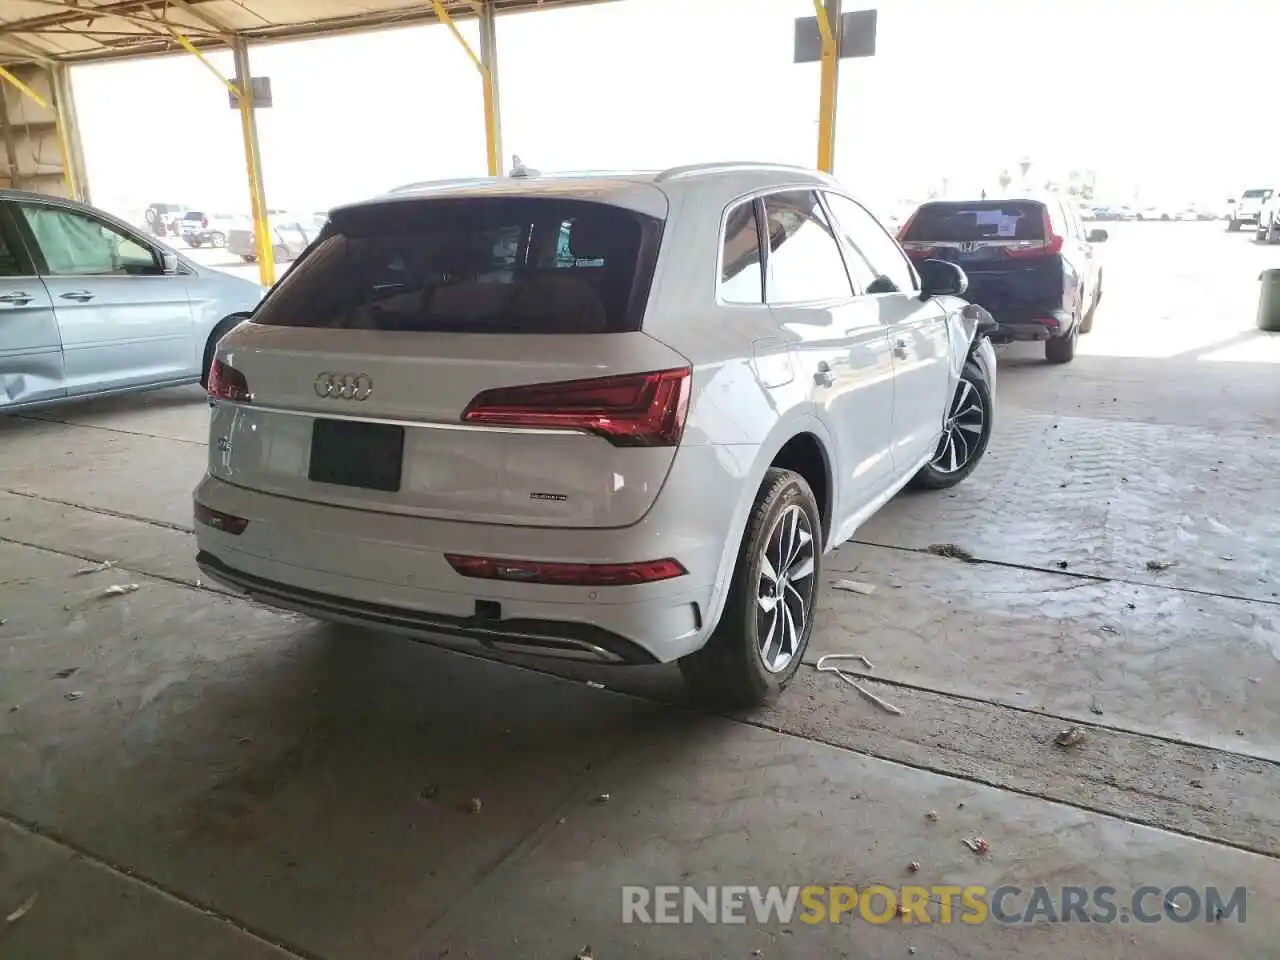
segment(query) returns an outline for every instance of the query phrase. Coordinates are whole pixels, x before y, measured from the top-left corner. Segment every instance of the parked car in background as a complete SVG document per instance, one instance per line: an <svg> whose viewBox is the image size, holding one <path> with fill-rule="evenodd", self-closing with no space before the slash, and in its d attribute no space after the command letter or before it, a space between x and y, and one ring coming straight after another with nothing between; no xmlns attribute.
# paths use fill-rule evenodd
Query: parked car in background
<svg viewBox="0 0 1280 960"><path fill-rule="evenodd" d="M1262 209L1275 192L1273 188L1252 188L1242 192L1239 199L1227 200L1231 209L1228 219L1228 230L1233 232L1239 231L1243 226L1257 226Z"/></svg>
<svg viewBox="0 0 1280 960"><path fill-rule="evenodd" d="M288 262L297 259L303 251L319 234L324 222L324 218L313 214L292 214L278 212L268 216L272 233L274 262ZM256 262L257 256L253 225L251 219L245 218L229 229L227 243L228 251L248 263Z"/></svg>
<svg viewBox="0 0 1280 960"><path fill-rule="evenodd" d="M192 210L185 213L180 222L180 230L183 240L192 248L226 246L228 234L237 220L232 214L210 213L200 210Z"/></svg>
<svg viewBox="0 0 1280 960"><path fill-rule="evenodd" d="M1074 359L1079 334L1090 332L1102 290L1102 272L1094 247L1108 238L1106 230L1085 228L1071 203L1053 195L1037 198L960 201L932 201L921 206L900 232L901 245L915 262L938 258L961 265L970 280L966 298L990 311L1000 327L992 336L994 341L1032 340L1045 342L1046 359L1060 364Z"/></svg>
<svg viewBox="0 0 1280 960"><path fill-rule="evenodd" d="M611 663L679 662L691 685L718 702L743 706L765 701L785 685L802 663L814 621L824 558L902 487L950 488L976 467L991 435L996 361L956 265L934 261L916 270L882 226L833 179L817 172L758 164L718 164L643 175L500 178L410 189L334 211L322 236L273 289L256 315L220 343L209 384L212 409L208 472L194 494L199 564L208 576L267 603L320 617L423 635L469 638L498 649Z"/></svg>
<svg viewBox="0 0 1280 960"><path fill-rule="evenodd" d="M148 228L153 235L162 237L179 235L179 222L187 209L184 205L165 203L152 203L145 209L144 216Z"/></svg>
<svg viewBox="0 0 1280 960"><path fill-rule="evenodd" d="M1260 242L1273 243L1280 239L1280 192L1273 192L1265 201L1259 212L1259 217L1255 232L1255 239Z"/></svg>
<svg viewBox="0 0 1280 960"><path fill-rule="evenodd" d="M78 398L203 381L217 340L251 313L264 292L258 284L204 268L100 209L47 196L0 190L0 413L24 410Z"/></svg>

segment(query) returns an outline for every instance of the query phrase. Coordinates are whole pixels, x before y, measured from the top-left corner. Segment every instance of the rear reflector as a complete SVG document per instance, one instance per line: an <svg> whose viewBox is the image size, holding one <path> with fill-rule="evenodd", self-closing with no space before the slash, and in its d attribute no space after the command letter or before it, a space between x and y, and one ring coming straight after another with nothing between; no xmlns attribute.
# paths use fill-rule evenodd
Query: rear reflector
<svg viewBox="0 0 1280 960"><path fill-rule="evenodd" d="M569 586L621 586L657 582L685 575L687 571L677 560L668 559L622 564L562 563L516 560L446 554L445 559L459 575L468 578Z"/></svg>
<svg viewBox="0 0 1280 960"><path fill-rule="evenodd" d="M688 410L691 372L688 367L630 375L493 389L478 394L463 412L462 419L469 423L513 427L579 430L599 435L618 447L665 447L679 444Z"/></svg>
<svg viewBox="0 0 1280 960"><path fill-rule="evenodd" d="M219 360L214 360L207 381L207 390L211 399L224 400L246 403L252 400L247 380L241 372Z"/></svg>
<svg viewBox="0 0 1280 960"><path fill-rule="evenodd" d="M194 514L197 522L214 529L237 536L243 533L249 523L247 519L238 517L215 510L196 501L194 505Z"/></svg>

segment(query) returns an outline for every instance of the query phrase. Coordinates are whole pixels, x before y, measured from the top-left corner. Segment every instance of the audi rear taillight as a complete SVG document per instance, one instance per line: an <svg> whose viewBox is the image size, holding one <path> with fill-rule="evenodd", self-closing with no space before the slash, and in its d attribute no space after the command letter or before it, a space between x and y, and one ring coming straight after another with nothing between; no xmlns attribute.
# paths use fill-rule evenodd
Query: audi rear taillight
<svg viewBox="0 0 1280 960"><path fill-rule="evenodd" d="M247 380L241 372L219 360L214 360L207 381L207 388L210 399L246 403L252 400Z"/></svg>
<svg viewBox="0 0 1280 960"><path fill-rule="evenodd" d="M619 447L671 447L680 442L688 410L691 380L689 367L654 372L486 390L475 397L463 412L463 422L495 426L575 430L596 434Z"/></svg>
<svg viewBox="0 0 1280 960"><path fill-rule="evenodd" d="M249 520L215 510L197 501L194 505L194 515L197 522L205 526L236 536L241 535L248 526Z"/></svg>
<svg viewBox="0 0 1280 960"><path fill-rule="evenodd" d="M202 229L207 229L209 224L208 217L202 217L201 222Z"/></svg>
<svg viewBox="0 0 1280 960"><path fill-rule="evenodd" d="M445 558L456 573L467 578L549 585L606 587L633 585L663 581L685 575L688 571L677 561L671 558L633 563L567 563L518 560L451 554L445 554Z"/></svg>
<svg viewBox="0 0 1280 960"><path fill-rule="evenodd" d="M1043 232L1046 239L1022 241L1007 246L1003 248L1007 256L1014 258L1023 258L1047 256L1061 253L1064 245L1064 238L1055 233L1048 210L1044 209L1042 213Z"/></svg>

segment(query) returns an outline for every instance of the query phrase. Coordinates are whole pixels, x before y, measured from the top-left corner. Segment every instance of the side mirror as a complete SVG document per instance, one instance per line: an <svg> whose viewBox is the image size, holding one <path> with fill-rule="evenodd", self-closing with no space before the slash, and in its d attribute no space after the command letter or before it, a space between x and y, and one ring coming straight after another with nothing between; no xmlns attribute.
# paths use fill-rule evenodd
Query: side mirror
<svg viewBox="0 0 1280 960"><path fill-rule="evenodd" d="M1094 229L1089 232L1086 239L1090 243L1099 243L1106 242L1110 236L1105 229Z"/></svg>
<svg viewBox="0 0 1280 960"><path fill-rule="evenodd" d="M1235 205L1237 201L1233 198L1234 199L1229 199L1226 201L1228 205Z"/></svg>
<svg viewBox="0 0 1280 960"><path fill-rule="evenodd" d="M169 275L178 273L179 261L176 253L166 251L162 251L160 255L161 259L162 274Z"/></svg>
<svg viewBox="0 0 1280 960"><path fill-rule="evenodd" d="M956 264L946 261L934 259L926 259L919 264L917 268L922 284L921 300L925 300L940 296L962 296L968 288L968 280L964 271Z"/></svg>

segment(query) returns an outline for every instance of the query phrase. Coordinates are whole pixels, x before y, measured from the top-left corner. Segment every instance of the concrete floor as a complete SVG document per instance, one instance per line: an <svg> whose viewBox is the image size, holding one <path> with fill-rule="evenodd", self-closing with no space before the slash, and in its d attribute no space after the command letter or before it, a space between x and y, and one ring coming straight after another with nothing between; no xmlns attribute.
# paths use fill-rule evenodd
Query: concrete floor
<svg viewBox="0 0 1280 960"><path fill-rule="evenodd" d="M689 709L673 669L607 670L499 662L271 612L201 585L192 560L189 493L203 467L206 409L197 390L74 406L0 424L0 919L30 902L26 915L0 925L0 956L8 958L571 958L588 943L595 957L1071 958L1274 956L1280 827L1280 459L1280 339L1251 332L1257 273L1280 255L1216 224L1119 224L1111 229L1104 305L1074 364L1048 368L1032 346L1002 351L1000 421L985 465L951 494L902 495L829 560L827 575L875 584L871 596L828 589L810 654L861 652L876 664L866 684L904 713L886 714L833 676L805 669L780 704L749 717L710 717ZM1246 923L1066 924L621 924L624 884L1098 886L1249 887ZM982 562L969 564L926 552L941 541L962 545ZM1070 750L1052 741L1068 725L1085 732ZM137 583L137 593L100 601L104 587ZM960 841L980 834L992 848L978 857ZM100 559L115 568L77 576Z"/></svg>

